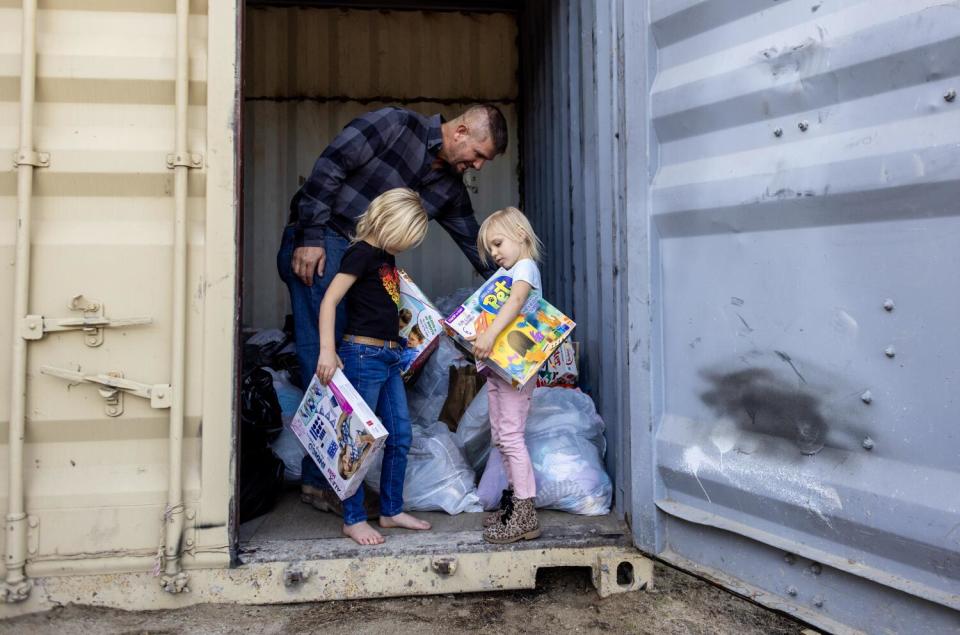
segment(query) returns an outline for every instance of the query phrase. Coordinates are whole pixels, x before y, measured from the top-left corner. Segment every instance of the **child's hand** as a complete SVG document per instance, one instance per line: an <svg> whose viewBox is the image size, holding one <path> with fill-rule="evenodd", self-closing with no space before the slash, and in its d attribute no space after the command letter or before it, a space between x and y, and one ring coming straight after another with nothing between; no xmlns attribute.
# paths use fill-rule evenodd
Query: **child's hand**
<svg viewBox="0 0 960 635"><path fill-rule="evenodd" d="M476 336L473 342L473 351L476 358L480 360L488 358L492 350L496 338L488 331L484 331L484 332Z"/></svg>
<svg viewBox="0 0 960 635"><path fill-rule="evenodd" d="M322 385L326 386L330 381L338 368L343 368L343 364L338 355L331 350L327 349L321 351L318 362L316 374Z"/></svg>

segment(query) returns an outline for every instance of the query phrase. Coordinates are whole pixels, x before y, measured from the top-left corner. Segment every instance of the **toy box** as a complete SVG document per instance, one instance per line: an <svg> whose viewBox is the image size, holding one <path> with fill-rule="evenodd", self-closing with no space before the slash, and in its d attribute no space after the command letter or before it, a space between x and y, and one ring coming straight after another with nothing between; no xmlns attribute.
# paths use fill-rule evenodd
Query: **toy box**
<svg viewBox="0 0 960 635"><path fill-rule="evenodd" d="M496 339L489 358L478 365L478 369L486 368L519 389L537 375L540 367L575 327L575 323L546 301L541 299L535 311L520 314ZM471 340L491 324L510 294L512 279L500 271L488 280L444 321L452 337L462 346L472 351Z"/></svg>
<svg viewBox="0 0 960 635"><path fill-rule="evenodd" d="M410 379L439 345L439 337L443 331L442 316L416 285L405 271L399 269L400 311L400 337L407 339L407 347L402 354L402 373L405 380Z"/></svg>
<svg viewBox="0 0 960 635"><path fill-rule="evenodd" d="M568 387L573 388L577 386L578 378L579 342L564 341L554 352L540 369L536 379L538 387Z"/></svg>
<svg viewBox="0 0 960 635"><path fill-rule="evenodd" d="M314 376L291 423L291 429L324 475L334 491L343 500L354 494L360 486L373 458L384 444L388 433L374 413L339 369L326 387Z"/></svg>

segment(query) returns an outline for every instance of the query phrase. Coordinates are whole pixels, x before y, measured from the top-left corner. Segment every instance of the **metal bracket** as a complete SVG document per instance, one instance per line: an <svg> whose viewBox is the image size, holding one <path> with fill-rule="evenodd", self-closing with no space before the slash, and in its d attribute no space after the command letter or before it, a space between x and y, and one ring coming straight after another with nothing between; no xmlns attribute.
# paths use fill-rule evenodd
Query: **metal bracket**
<svg viewBox="0 0 960 635"><path fill-rule="evenodd" d="M46 333L73 330L84 330L86 345L90 347L99 347L103 342L105 328L114 328L151 324L153 319L149 317L119 318L115 319L107 318L104 314L103 303L98 300L88 300L82 294L74 297L68 305L69 310L83 312L83 317L77 318L46 318L36 315L29 315L24 318L22 323L21 336L27 340L40 340Z"/></svg>
<svg viewBox="0 0 960 635"><path fill-rule="evenodd" d="M27 520L28 524L27 531L27 548L28 559L37 556L39 552L39 526L40 522L38 516L28 515Z"/></svg>
<svg viewBox="0 0 960 635"><path fill-rule="evenodd" d="M50 154L45 152L25 151L19 151L13 153L13 162L15 167L22 165L30 165L36 167L50 167Z"/></svg>
<svg viewBox="0 0 960 635"><path fill-rule="evenodd" d="M167 155L166 160L166 164L168 168L172 169L176 167L184 167L197 169L202 167L203 163L203 155L194 153L189 155L171 154Z"/></svg>
<svg viewBox="0 0 960 635"><path fill-rule="evenodd" d="M170 384L146 384L124 379L122 372L114 372L89 375L80 372L48 366L44 366L39 369L42 374L58 377L74 383L93 383L104 387L99 390L100 394L107 400L106 413L110 417L118 416L123 413L122 392L149 400L152 408L160 409L171 408L173 389Z"/></svg>

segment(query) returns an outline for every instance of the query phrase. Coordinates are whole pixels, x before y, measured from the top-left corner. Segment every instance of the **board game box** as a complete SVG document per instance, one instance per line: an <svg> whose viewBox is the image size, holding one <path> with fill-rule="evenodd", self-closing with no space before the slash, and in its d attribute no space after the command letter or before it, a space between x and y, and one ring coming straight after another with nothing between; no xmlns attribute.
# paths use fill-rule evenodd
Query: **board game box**
<svg viewBox="0 0 960 635"><path fill-rule="evenodd" d="M325 386L314 376L291 423L291 429L324 475L335 493L343 500L354 494L360 486L373 458L384 444L388 433L374 413L338 368L329 384Z"/></svg>
<svg viewBox="0 0 960 635"><path fill-rule="evenodd" d="M400 336L408 342L401 359L403 379L410 379L432 354L439 344L439 338L443 331L443 323L442 316L404 270L398 270L399 276L400 306Z"/></svg>

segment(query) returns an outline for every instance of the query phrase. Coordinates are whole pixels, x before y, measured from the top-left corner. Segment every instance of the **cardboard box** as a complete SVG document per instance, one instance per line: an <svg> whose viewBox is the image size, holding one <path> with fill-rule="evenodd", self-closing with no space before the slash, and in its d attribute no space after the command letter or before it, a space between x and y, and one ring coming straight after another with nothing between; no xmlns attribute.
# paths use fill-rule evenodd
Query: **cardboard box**
<svg viewBox="0 0 960 635"><path fill-rule="evenodd" d="M402 373L405 380L410 379L438 347L443 328L442 316L404 270L398 270L399 276L400 304L400 337L407 339L408 345L402 355Z"/></svg>
<svg viewBox="0 0 960 635"><path fill-rule="evenodd" d="M568 387L573 388L577 386L578 378L579 343L575 342L564 341L541 368L537 377L537 386L558 387Z"/></svg>
<svg viewBox="0 0 960 635"><path fill-rule="evenodd" d="M326 387L314 376L291 423L292 430L341 500L345 499L354 494L360 486L373 458L384 444L388 433L374 413L339 369Z"/></svg>
<svg viewBox="0 0 960 635"><path fill-rule="evenodd" d="M541 366L559 346L575 327L575 323L546 301L541 299L536 311L520 315L499 334L488 359L477 365L479 369L485 368L519 389L536 376ZM446 319L445 323L452 337L467 350L473 351L471 339L484 330L491 324L510 295L512 280L509 276L495 274Z"/></svg>

